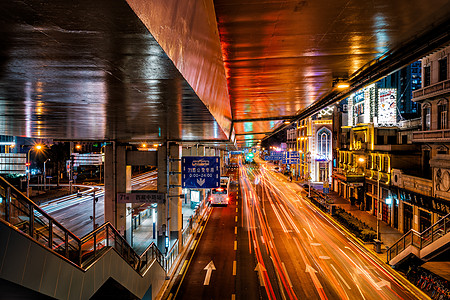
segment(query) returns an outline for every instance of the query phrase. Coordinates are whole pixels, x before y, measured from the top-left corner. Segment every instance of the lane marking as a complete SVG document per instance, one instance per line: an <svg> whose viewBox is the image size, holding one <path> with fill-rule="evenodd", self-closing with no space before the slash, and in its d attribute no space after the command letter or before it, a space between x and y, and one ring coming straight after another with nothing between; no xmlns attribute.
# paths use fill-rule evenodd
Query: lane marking
<svg viewBox="0 0 450 300"><path fill-rule="evenodd" d="M234 261L233 262L233 271L232 275L236 275L236 263L238 262Z"/></svg>
<svg viewBox="0 0 450 300"><path fill-rule="evenodd" d="M195 246L197 242L197 240L195 240L194 239L193 244L191 248L191 250L194 250Z"/></svg>
<svg viewBox="0 0 450 300"><path fill-rule="evenodd" d="M265 244L265 241L263 236L260 236L263 244Z"/></svg>
<svg viewBox="0 0 450 300"><path fill-rule="evenodd" d="M292 283L289 276L286 268L284 262L282 262L282 266L286 275L287 279L289 283L289 286L292 287L293 287Z"/></svg>
<svg viewBox="0 0 450 300"><path fill-rule="evenodd" d="M331 264L330 265L339 277L344 284L345 284L348 289L352 289L351 288L344 279L334 266L335 265Z"/></svg>
<svg viewBox="0 0 450 300"><path fill-rule="evenodd" d="M211 276L213 270L216 270L215 266L212 260L208 263L208 265L203 269L206 270L207 270L206 277L205 275L204 285L209 285Z"/></svg>
<svg viewBox="0 0 450 300"><path fill-rule="evenodd" d="M173 296L172 292L171 294L170 292L168 299L166 300L171 300Z"/></svg>
<svg viewBox="0 0 450 300"><path fill-rule="evenodd" d="M179 275L182 275L187 264L187 260L185 260L179 273Z"/></svg>
<svg viewBox="0 0 450 300"><path fill-rule="evenodd" d="M236 213L238 213L238 208L236 208ZM381 195L381 194L380 193L380 195Z"/></svg>
<svg viewBox="0 0 450 300"><path fill-rule="evenodd" d="M234 241L234 250L237 250L237 241Z"/></svg>
<svg viewBox="0 0 450 300"><path fill-rule="evenodd" d="M235 234L237 234L237 226L235 226Z"/></svg>
<svg viewBox="0 0 450 300"><path fill-rule="evenodd" d="M232 294L232 295L231 299L234 300L235 300L236 297L235 294Z"/></svg>
<svg viewBox="0 0 450 300"><path fill-rule="evenodd" d="M235 221L237 224L238 220L238 217L236 215L235 217Z"/></svg>

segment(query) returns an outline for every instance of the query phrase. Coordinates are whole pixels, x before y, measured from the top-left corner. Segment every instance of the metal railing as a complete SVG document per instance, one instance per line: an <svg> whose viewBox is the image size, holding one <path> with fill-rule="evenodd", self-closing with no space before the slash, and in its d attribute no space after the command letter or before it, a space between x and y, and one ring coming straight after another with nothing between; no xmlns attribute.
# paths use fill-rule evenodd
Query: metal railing
<svg viewBox="0 0 450 300"><path fill-rule="evenodd" d="M111 247L134 269L142 275L146 270L154 259L167 271L167 266L166 259L153 242L140 257L114 227L109 222L105 223L98 228L81 239L50 216L32 201L1 177L0 178L0 219L33 239L37 242L80 267L85 268L96 261L106 247Z"/></svg>
<svg viewBox="0 0 450 300"><path fill-rule="evenodd" d="M391 260L408 247L412 246L420 250L421 249L429 245L440 238L446 234L450 231L450 214L448 214L421 233L411 229L405 234L395 243L388 249L387 254L387 259L388 263Z"/></svg>
<svg viewBox="0 0 450 300"><path fill-rule="evenodd" d="M182 234L182 245L186 245L186 244L194 231L198 226L201 222L205 214L207 206L204 200L197 208L194 214L191 218L187 226L183 229ZM180 252L179 244L179 240L177 240L170 249L166 255L167 271L171 270L173 264L176 260Z"/></svg>

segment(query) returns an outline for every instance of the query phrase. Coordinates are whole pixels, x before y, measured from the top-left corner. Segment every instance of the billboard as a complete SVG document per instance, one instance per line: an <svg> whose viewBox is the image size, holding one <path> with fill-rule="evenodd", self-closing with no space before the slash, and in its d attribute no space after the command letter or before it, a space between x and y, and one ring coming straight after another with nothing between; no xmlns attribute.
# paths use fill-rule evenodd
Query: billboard
<svg viewBox="0 0 450 300"><path fill-rule="evenodd" d="M216 188L220 187L220 157L213 156L211 157L202 157L182 156L182 188L192 188L199 189Z"/></svg>
<svg viewBox="0 0 450 300"><path fill-rule="evenodd" d="M385 125L387 126L396 125L397 121L396 116L396 105L397 89L378 89L378 125Z"/></svg>

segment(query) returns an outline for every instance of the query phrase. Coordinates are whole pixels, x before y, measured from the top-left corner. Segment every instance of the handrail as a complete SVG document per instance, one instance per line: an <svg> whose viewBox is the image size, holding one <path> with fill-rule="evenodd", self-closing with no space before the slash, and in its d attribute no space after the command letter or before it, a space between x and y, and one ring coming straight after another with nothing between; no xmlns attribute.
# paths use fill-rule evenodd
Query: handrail
<svg viewBox="0 0 450 300"><path fill-rule="evenodd" d="M110 222L107 222L83 237L81 239L45 212L31 200L24 195L2 177L0 177L0 198L4 197L5 201L0 201L0 218L13 226L39 243L81 267L89 265L97 260L101 249L105 247L111 247L117 251L128 264L140 274L146 270L151 260L156 259L161 266L166 270L167 267L166 260L154 243L149 246L140 257Z"/></svg>
<svg viewBox="0 0 450 300"><path fill-rule="evenodd" d="M439 220L434 224L420 233L412 229L405 234L390 247L387 252L387 260L388 262L409 246L413 246L420 250L425 247L429 245L443 236L450 231L450 214L448 214Z"/></svg>

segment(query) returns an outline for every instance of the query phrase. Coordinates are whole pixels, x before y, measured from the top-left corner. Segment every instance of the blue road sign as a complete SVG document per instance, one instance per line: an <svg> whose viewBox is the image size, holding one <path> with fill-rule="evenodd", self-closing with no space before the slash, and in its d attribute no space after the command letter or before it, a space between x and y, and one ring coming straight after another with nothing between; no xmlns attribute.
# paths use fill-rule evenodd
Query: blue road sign
<svg viewBox="0 0 450 300"><path fill-rule="evenodd" d="M220 185L220 157L198 157L182 156L182 187L185 188L206 189L209 188L218 188Z"/></svg>
<svg viewBox="0 0 450 300"><path fill-rule="evenodd" d="M299 156L299 152L297 151L292 151L288 152L289 154L288 153L289 158L293 159L297 159L301 156Z"/></svg>
<svg viewBox="0 0 450 300"><path fill-rule="evenodd" d="M328 194L329 192L329 188L325 188L325 186L323 189L323 193Z"/></svg>

